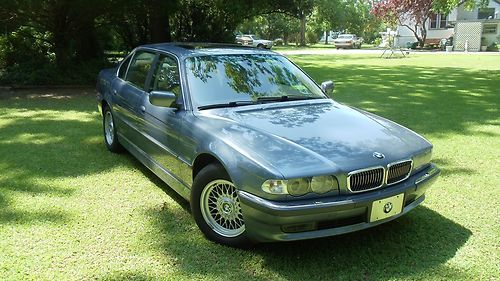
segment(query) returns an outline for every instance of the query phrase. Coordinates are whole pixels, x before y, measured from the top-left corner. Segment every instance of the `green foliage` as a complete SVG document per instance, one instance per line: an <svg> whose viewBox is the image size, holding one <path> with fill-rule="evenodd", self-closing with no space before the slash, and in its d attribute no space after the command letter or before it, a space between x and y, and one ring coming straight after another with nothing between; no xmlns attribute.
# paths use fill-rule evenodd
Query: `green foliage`
<svg viewBox="0 0 500 281"><path fill-rule="evenodd" d="M318 42L322 36L313 30L307 30L306 33L306 40L308 44L314 44Z"/></svg>
<svg viewBox="0 0 500 281"><path fill-rule="evenodd" d="M493 51L497 52L499 51L498 44L495 42L491 43L487 48L487 51Z"/></svg>
<svg viewBox="0 0 500 281"><path fill-rule="evenodd" d="M238 26L236 30L240 33L249 34L257 34L263 38L271 40L279 38L283 39L284 44L288 44L291 38L300 32L300 23L298 19L287 14L283 13L271 13L250 18Z"/></svg>
<svg viewBox="0 0 500 281"><path fill-rule="evenodd" d="M459 5L463 5L466 9L471 10L475 7L480 6L487 6L489 2L489 0L433 0L433 10L440 13L448 14L452 10Z"/></svg>
<svg viewBox="0 0 500 281"><path fill-rule="evenodd" d="M371 3L367 1L333 0L318 0L317 7L317 17L316 21L318 25L320 25L323 31L331 30L334 31L342 31L346 33L352 33L364 38L366 42L372 42L378 35L378 33L381 29L381 22L370 13Z"/></svg>

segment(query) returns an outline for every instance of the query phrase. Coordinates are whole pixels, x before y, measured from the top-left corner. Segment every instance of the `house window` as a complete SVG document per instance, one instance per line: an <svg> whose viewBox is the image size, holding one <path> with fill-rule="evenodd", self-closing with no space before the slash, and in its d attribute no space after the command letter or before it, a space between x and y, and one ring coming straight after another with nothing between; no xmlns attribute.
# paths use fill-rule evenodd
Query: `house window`
<svg viewBox="0 0 500 281"><path fill-rule="evenodd" d="M493 19L495 15L495 8L479 8L478 11L478 19Z"/></svg>
<svg viewBox="0 0 500 281"><path fill-rule="evenodd" d="M443 14L431 14L430 19L430 28L428 29L445 29L447 25L447 15Z"/></svg>
<svg viewBox="0 0 500 281"><path fill-rule="evenodd" d="M497 24L495 23L493 24L484 24L483 29L483 34L496 34L497 32Z"/></svg>

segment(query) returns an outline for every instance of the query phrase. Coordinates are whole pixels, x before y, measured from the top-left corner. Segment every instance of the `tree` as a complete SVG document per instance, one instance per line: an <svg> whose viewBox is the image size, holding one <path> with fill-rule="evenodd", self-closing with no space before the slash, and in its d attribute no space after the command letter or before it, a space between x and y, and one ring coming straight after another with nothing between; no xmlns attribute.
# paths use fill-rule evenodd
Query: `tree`
<svg viewBox="0 0 500 281"><path fill-rule="evenodd" d="M292 35L300 33L300 23L298 19L287 14L279 12L270 13L261 15L246 20L238 26L237 31L247 34L245 33L257 34L266 39L274 40L272 39L282 38L285 45L287 45Z"/></svg>
<svg viewBox="0 0 500 281"><path fill-rule="evenodd" d="M477 6L484 6L488 4L489 0L383 0L374 3L371 10L372 14L390 25L394 25L398 24L406 27L412 32L419 43L419 47L423 47L427 35L426 24L429 18L432 13L443 13L447 14L454 8L463 5L466 9L471 9Z"/></svg>
<svg viewBox="0 0 500 281"><path fill-rule="evenodd" d="M325 44L328 44L328 32L332 30L337 30L341 29L341 24L345 19L344 17L342 1L338 0L318 0L316 10L317 8L317 23L322 26L323 30L327 32L327 36L325 38Z"/></svg>
<svg viewBox="0 0 500 281"><path fill-rule="evenodd" d="M306 43L305 33L306 31L306 25L307 17L313 13L317 0L274 0L276 1L271 1L268 5L271 12L279 12L287 14L291 16L300 20L300 45L305 47Z"/></svg>
<svg viewBox="0 0 500 281"><path fill-rule="evenodd" d="M381 19L390 25L396 25L396 24L407 27L412 32L419 43L419 46L423 47L424 45L427 34L426 24L432 12L433 4L433 0L384 0L373 4L371 12L374 16Z"/></svg>
<svg viewBox="0 0 500 281"><path fill-rule="evenodd" d="M433 3L433 10L437 12L446 14L450 13L450 11L456 7L463 5L466 9L470 10L477 6L487 6L489 2L489 0L434 0Z"/></svg>

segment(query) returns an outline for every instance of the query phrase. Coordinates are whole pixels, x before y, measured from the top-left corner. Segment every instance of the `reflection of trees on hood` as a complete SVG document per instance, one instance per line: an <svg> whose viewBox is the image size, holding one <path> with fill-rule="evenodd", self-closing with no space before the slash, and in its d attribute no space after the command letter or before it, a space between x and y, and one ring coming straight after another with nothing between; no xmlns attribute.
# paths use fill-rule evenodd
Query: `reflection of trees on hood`
<svg viewBox="0 0 500 281"><path fill-rule="evenodd" d="M254 98L265 96L278 96L294 94L303 94L307 95L311 94L298 78L285 65L280 57L265 55L237 55L229 56L222 55L218 56L204 56L191 58L188 66L193 76L199 79L205 83L209 83L211 79L224 79L226 84L236 93L246 94ZM225 77L221 77L220 71L224 71Z"/></svg>
<svg viewBox="0 0 500 281"><path fill-rule="evenodd" d="M270 123L288 128L301 127L308 124L313 123L323 114L335 108L329 103L324 104L308 105L291 107L287 108L277 109L273 111L270 109L265 111L259 112L251 112L257 119L267 119Z"/></svg>

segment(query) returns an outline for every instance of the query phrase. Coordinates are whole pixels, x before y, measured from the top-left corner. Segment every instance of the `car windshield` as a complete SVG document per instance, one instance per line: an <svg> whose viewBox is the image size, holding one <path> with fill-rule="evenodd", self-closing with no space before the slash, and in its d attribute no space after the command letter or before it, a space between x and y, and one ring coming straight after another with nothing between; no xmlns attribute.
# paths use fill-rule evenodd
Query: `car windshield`
<svg viewBox="0 0 500 281"><path fill-rule="evenodd" d="M249 35L249 37L250 37L254 40L260 40L260 37L256 35Z"/></svg>
<svg viewBox="0 0 500 281"><path fill-rule="evenodd" d="M200 56L187 58L186 63L187 76L190 93L195 107L202 107L217 104L250 104L254 102L276 102L297 99L326 98L320 88L299 69L287 59L278 55L266 55L255 54L251 55L226 55Z"/></svg>
<svg viewBox="0 0 500 281"><path fill-rule="evenodd" d="M354 36L350 35L341 35L337 38L344 39L350 39Z"/></svg>

